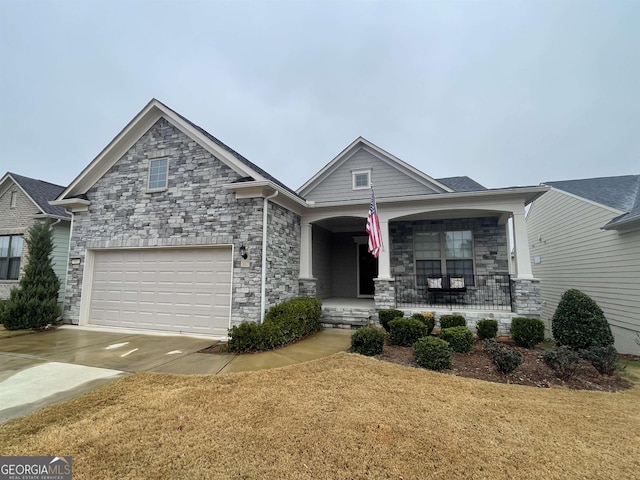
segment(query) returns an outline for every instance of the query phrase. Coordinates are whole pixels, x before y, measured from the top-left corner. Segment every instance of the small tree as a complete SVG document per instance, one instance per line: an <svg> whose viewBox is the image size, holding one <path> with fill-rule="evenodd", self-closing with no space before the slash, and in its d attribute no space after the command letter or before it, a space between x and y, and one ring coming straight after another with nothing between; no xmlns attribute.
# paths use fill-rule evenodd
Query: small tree
<svg viewBox="0 0 640 480"><path fill-rule="evenodd" d="M25 239L29 254L27 264L18 287L11 290L10 295L0 313L0 322L9 330L39 328L55 322L61 313L57 303L60 282L53 270L51 255L53 248L53 239L49 223L36 223L29 230Z"/></svg>
<svg viewBox="0 0 640 480"><path fill-rule="evenodd" d="M586 349L596 346L606 346L613 345L614 339L609 325L602 311L595 301L581 291L574 289L570 289L563 294L552 319L552 333L558 345L565 345L575 350Z"/></svg>

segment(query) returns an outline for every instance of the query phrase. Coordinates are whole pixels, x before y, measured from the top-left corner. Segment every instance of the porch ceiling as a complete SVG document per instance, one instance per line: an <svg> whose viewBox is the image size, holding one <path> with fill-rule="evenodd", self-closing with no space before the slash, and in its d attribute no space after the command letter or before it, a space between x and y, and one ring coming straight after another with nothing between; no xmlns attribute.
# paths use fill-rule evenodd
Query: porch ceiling
<svg viewBox="0 0 640 480"><path fill-rule="evenodd" d="M365 231L366 219L359 217L332 217L315 222L313 224L331 232L354 232Z"/></svg>
<svg viewBox="0 0 640 480"><path fill-rule="evenodd" d="M399 216L392 219L392 221L436 220L449 219L466 218L489 217L499 217L504 213L490 210L467 210L461 209L459 210L455 210L435 211L425 212L404 216Z"/></svg>

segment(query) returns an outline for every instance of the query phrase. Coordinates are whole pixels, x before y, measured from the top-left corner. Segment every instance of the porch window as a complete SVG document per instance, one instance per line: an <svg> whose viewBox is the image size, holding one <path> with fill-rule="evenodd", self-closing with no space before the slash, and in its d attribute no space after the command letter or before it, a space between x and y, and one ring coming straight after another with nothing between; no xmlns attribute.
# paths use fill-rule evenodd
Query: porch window
<svg viewBox="0 0 640 480"><path fill-rule="evenodd" d="M22 253L23 243L23 238L19 235L12 235L10 236L0 236L0 280L17 280L19 275L20 267L20 261Z"/></svg>
<svg viewBox="0 0 640 480"><path fill-rule="evenodd" d="M471 231L450 231L446 232L416 232L414 238L414 244L416 264L416 274L420 285L426 284L426 278L445 275L465 277L465 285L474 285L473 254L473 239Z"/></svg>

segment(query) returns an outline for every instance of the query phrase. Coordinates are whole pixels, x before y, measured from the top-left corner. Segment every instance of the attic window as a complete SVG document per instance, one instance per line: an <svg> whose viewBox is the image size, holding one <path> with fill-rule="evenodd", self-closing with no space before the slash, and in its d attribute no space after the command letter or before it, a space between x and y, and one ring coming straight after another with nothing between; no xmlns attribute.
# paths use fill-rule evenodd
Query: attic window
<svg viewBox="0 0 640 480"><path fill-rule="evenodd" d="M16 191L12 191L11 193L10 202L10 208L15 208L17 203L17 193Z"/></svg>
<svg viewBox="0 0 640 480"><path fill-rule="evenodd" d="M353 190L366 189L370 188L370 176L371 170L364 170L360 171L352 171L352 186Z"/></svg>
<svg viewBox="0 0 640 480"><path fill-rule="evenodd" d="M167 188L168 172L168 159L164 158L165 159L155 159L150 161L149 174L148 186L148 190L161 190Z"/></svg>

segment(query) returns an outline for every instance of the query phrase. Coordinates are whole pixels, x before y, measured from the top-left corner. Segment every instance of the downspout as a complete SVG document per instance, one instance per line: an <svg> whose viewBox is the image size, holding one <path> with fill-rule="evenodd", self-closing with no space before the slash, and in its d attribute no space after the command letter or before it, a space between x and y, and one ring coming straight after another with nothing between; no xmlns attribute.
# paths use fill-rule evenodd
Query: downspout
<svg viewBox="0 0 640 480"><path fill-rule="evenodd" d="M262 250L262 259L261 282L261 296L260 319L260 324L264 321L266 305L266 266L267 262L266 258L267 252L267 243L268 201L278 195L278 191L275 191L273 194L264 198L263 209L263 227Z"/></svg>

